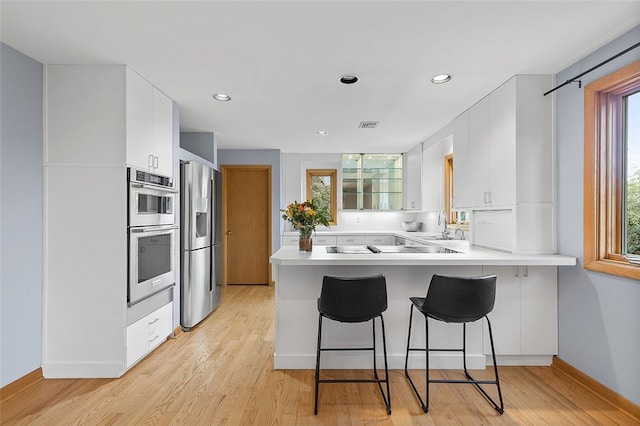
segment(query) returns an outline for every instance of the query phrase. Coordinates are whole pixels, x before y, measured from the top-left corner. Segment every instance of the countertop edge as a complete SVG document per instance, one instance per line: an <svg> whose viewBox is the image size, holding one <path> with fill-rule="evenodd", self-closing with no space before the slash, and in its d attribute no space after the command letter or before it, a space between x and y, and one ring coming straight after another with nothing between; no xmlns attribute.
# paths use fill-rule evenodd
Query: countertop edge
<svg viewBox="0 0 640 426"><path fill-rule="evenodd" d="M327 254L324 246L315 246L312 252L301 252L296 246L284 246L269 258L270 264L286 266L307 265L377 265L400 266L462 265L525 266L574 266L578 263L575 257L560 255L533 255L513 254L487 249L470 249L464 252L453 254L407 254L403 253L385 254Z"/></svg>

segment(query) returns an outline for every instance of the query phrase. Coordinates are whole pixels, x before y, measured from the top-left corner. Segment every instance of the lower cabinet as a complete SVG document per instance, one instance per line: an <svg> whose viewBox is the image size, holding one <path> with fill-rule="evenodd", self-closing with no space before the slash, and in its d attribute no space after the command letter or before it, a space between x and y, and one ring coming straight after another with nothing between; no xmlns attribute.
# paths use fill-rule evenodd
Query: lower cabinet
<svg viewBox="0 0 640 426"><path fill-rule="evenodd" d="M336 236L329 236L323 235L321 236L317 235L312 237L313 241L314 244L319 245L336 245Z"/></svg>
<svg viewBox="0 0 640 426"><path fill-rule="evenodd" d="M492 274L497 274L496 299L493 311L488 315L492 325L494 343L497 355L513 355L550 356L558 353L558 337L557 288L557 268L553 266L483 266L483 275ZM490 354L491 350L488 332L485 331L483 348L486 355Z"/></svg>
<svg viewBox="0 0 640 426"><path fill-rule="evenodd" d="M358 245L365 244L365 236L363 235L341 235L337 236L337 244L340 245Z"/></svg>
<svg viewBox="0 0 640 426"><path fill-rule="evenodd" d="M312 235L312 241L314 245L336 245L336 236L326 235ZM282 246L293 245L299 245L299 235L283 235L282 238Z"/></svg>
<svg viewBox="0 0 640 426"><path fill-rule="evenodd" d="M126 364L127 368L131 366L146 355L163 342L172 332L172 307L173 303L169 303L128 326L126 330Z"/></svg>
<svg viewBox="0 0 640 426"><path fill-rule="evenodd" d="M364 235L360 234L328 235L321 234L323 235L312 235L313 245L327 245L331 246L340 245L395 245L395 238L394 234L368 234ZM299 235L282 235L282 246L294 245L298 245Z"/></svg>
<svg viewBox="0 0 640 426"><path fill-rule="evenodd" d="M395 235L365 235L365 244L378 245L395 245Z"/></svg>

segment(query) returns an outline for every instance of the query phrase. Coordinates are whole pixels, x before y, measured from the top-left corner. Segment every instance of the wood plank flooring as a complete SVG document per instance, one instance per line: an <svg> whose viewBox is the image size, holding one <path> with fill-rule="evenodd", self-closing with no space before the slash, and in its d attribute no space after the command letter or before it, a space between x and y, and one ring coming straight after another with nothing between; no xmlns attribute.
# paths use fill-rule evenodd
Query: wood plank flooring
<svg viewBox="0 0 640 426"><path fill-rule="evenodd" d="M236 286L223 288L222 304L208 319L190 331L168 341L152 354L119 379L43 380L4 401L0 406L0 423L10 425L342 425L470 425L485 424L508 425L638 425L638 420L615 408L571 379L549 367L502 367L500 371L506 412L499 416L471 385L436 385L432 387L431 410L427 415L422 412L402 372L398 370L390 371L393 415L387 416L376 386L369 384L321 384L319 415L313 416L313 370L274 371L272 367L274 332L274 288L263 286ZM362 372L340 370L326 373L338 378ZM460 375L457 371L443 370L434 373L449 377ZM421 371L415 371L416 380L422 376Z"/></svg>

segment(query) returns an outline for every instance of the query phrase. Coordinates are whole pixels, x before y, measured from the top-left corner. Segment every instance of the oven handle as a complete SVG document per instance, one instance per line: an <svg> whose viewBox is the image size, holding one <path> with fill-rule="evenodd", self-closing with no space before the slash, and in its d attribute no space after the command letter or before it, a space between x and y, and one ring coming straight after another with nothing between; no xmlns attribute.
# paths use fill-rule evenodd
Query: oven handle
<svg viewBox="0 0 640 426"><path fill-rule="evenodd" d="M130 228L130 232L133 233L158 232L163 232L168 230L172 230L179 229L179 227L175 225L171 225L173 226L158 226L142 227Z"/></svg>
<svg viewBox="0 0 640 426"><path fill-rule="evenodd" d="M141 188L154 190L169 193L176 193L179 192L175 189L161 186L157 186L148 184L134 183L130 183L130 186L134 188Z"/></svg>

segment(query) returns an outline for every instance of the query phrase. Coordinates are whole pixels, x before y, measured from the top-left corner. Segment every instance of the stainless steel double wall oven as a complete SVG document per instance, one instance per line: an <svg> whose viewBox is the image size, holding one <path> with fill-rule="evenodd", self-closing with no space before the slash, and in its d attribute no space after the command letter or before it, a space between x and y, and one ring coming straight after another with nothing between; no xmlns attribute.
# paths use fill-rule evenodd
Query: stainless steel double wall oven
<svg viewBox="0 0 640 426"><path fill-rule="evenodd" d="M175 285L176 278L175 267L176 263L175 242L177 228L176 223L176 197L177 191L174 187L174 182L172 178L153 174L146 171L128 168L128 218L129 254L128 305L132 306L149 298Z"/></svg>

